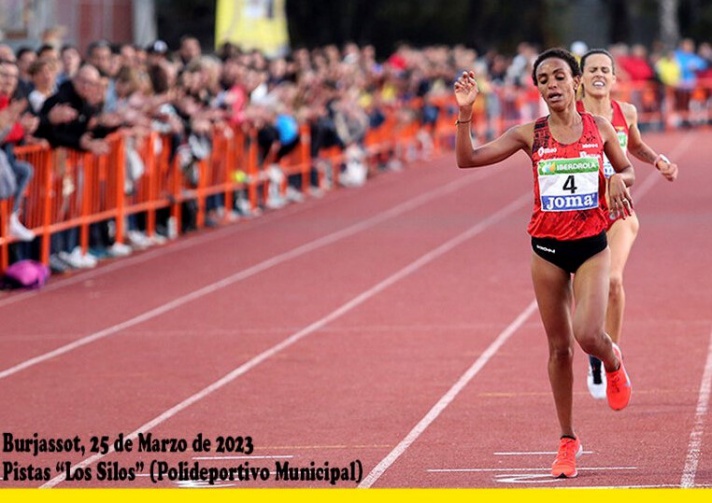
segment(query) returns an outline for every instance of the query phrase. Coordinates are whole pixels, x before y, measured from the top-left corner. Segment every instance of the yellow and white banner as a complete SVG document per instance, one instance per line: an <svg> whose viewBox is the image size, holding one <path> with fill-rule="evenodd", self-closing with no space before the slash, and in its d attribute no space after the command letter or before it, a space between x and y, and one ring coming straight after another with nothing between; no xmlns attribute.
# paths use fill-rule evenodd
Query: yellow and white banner
<svg viewBox="0 0 712 503"><path fill-rule="evenodd" d="M217 47L228 41L246 50L255 49L261 50L268 56L282 55L288 51L289 45L285 4L285 0L218 0L216 14L216 34L215 39Z"/></svg>

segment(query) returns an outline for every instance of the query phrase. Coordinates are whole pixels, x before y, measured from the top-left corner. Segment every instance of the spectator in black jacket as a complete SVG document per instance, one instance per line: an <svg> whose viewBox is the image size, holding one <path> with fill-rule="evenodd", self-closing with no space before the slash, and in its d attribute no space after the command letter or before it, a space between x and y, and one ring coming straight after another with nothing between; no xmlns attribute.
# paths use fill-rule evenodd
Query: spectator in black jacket
<svg viewBox="0 0 712 503"><path fill-rule="evenodd" d="M85 64L78 71L74 78L60 85L58 92L46 99L40 113L40 125L35 135L47 139L53 147L66 147L78 150L89 151L97 155L108 153L108 146L104 138L111 132L117 129L119 125L114 117L108 114L101 115L101 108L104 88L99 71L93 66Z"/></svg>
<svg viewBox="0 0 712 503"><path fill-rule="evenodd" d="M72 79L60 85L55 94L46 99L39 114L40 122L36 135L49 141L52 147L61 147L90 152L96 155L103 155L109 153L109 145L105 138L120 126L117 114L101 114L106 87L98 70L90 64L83 64ZM109 226L107 222L92 225L90 243L98 256L125 256L131 252L130 247L118 242L110 245ZM75 246L76 237L67 235L64 244L58 242L52 245L58 252L57 256L72 268L82 268L96 266L96 257L83 253L80 247Z"/></svg>

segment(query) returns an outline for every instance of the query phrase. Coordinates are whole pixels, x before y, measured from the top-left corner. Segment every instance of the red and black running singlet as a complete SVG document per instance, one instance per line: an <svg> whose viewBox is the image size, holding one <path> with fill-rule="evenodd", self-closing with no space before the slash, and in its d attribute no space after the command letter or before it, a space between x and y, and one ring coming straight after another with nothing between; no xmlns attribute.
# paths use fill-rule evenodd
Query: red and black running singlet
<svg viewBox="0 0 712 503"><path fill-rule="evenodd" d="M567 240L579 239L596 235L608 229L608 206L606 200L606 181L602 170L603 142L594 118L584 111L581 115L583 123L583 131L578 141L570 144L562 144L553 138L548 123L548 117L543 117L537 120L534 127L534 138L532 148L532 162L534 181L534 205L532 217L528 227L528 233L534 237Z"/></svg>
<svg viewBox="0 0 712 503"><path fill-rule="evenodd" d="M620 105L617 101L613 100L611 101L612 111L612 118L611 122L616 132L619 143L624 152L627 152L628 139L629 135L629 127ZM604 170L604 174L606 178L610 178L615 172L609 160L604 154L603 162ZM580 112L585 112L585 108L582 101L577 101L577 110Z"/></svg>

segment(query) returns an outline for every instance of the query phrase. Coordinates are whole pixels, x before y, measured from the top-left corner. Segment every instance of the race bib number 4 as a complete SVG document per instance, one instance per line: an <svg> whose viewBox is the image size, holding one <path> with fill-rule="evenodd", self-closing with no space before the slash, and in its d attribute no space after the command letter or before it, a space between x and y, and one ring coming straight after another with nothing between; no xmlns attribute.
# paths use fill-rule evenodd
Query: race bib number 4
<svg viewBox="0 0 712 503"><path fill-rule="evenodd" d="M594 157L579 157L581 158L543 160L538 162L538 181L540 193L542 211L571 211L586 210L597 208L599 204L599 160Z"/></svg>

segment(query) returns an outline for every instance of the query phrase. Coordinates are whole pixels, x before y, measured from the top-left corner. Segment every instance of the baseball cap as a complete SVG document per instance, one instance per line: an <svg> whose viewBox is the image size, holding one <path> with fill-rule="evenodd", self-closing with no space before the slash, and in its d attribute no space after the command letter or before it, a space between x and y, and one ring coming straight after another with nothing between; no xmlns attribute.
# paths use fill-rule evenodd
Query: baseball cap
<svg viewBox="0 0 712 503"><path fill-rule="evenodd" d="M169 49L167 43L162 40L158 39L160 40L156 40L149 45L146 50L150 54L160 54L164 55L168 53Z"/></svg>
<svg viewBox="0 0 712 503"><path fill-rule="evenodd" d="M588 50L588 46L585 42L578 40L574 41L571 45L571 52L575 55L580 57L584 55Z"/></svg>

